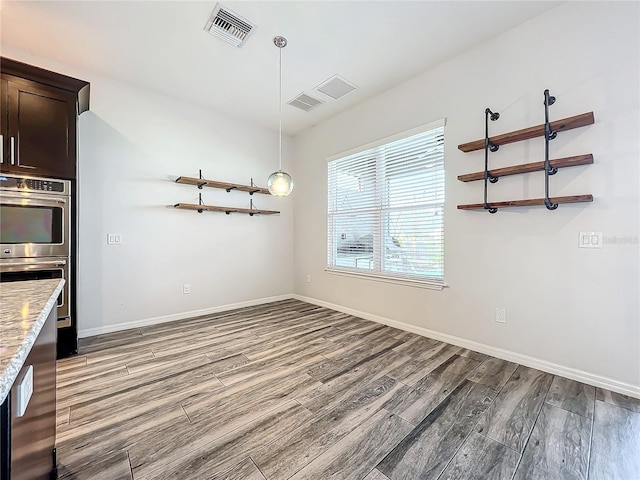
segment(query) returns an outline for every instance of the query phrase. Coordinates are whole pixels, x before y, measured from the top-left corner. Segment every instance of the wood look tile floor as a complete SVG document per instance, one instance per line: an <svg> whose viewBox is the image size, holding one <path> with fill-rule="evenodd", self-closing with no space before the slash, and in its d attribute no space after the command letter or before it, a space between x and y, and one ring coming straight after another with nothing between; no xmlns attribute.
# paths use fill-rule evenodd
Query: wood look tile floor
<svg viewBox="0 0 640 480"><path fill-rule="evenodd" d="M632 398L296 300L290 300L81 340L80 355L58 362L57 446L59 478L80 480L155 479L282 480L286 479L413 480L522 480L527 479L640 480L640 401Z"/></svg>

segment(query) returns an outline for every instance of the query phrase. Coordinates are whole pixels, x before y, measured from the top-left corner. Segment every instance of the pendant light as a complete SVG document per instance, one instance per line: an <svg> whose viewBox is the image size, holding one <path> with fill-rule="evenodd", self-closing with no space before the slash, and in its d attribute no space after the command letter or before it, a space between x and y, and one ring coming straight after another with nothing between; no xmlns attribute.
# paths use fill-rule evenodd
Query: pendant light
<svg viewBox="0 0 640 480"><path fill-rule="evenodd" d="M290 175L282 170L282 50L287 44L287 39L281 36L276 36L273 40L274 44L279 50L279 170L270 175L267 182L267 186L270 193L275 196L288 196L293 189L294 183Z"/></svg>

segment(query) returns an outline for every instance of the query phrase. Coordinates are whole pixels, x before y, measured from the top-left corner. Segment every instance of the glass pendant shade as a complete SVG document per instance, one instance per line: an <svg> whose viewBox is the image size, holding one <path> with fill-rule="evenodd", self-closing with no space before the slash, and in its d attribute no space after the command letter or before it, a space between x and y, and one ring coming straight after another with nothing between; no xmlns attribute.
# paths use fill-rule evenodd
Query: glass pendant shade
<svg viewBox="0 0 640 480"><path fill-rule="evenodd" d="M275 196L288 196L293 189L294 185L292 178L288 173L282 171L278 171L271 174L268 179L267 183L267 187L270 193Z"/></svg>

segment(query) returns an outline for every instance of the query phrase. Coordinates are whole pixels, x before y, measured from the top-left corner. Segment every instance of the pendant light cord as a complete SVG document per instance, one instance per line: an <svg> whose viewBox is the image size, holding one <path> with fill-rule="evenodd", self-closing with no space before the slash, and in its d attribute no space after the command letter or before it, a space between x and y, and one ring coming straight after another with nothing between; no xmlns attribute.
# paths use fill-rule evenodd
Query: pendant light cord
<svg viewBox="0 0 640 480"><path fill-rule="evenodd" d="M282 46L279 49L279 171L282 171Z"/></svg>

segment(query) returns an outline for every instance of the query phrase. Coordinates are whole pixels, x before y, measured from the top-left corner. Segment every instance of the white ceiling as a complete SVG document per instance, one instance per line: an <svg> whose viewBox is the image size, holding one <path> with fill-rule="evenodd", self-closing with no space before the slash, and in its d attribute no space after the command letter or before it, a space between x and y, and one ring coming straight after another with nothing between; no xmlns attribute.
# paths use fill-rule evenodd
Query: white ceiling
<svg viewBox="0 0 640 480"><path fill-rule="evenodd" d="M205 32L204 27L217 1L19 1L1 0L1 42L34 55L95 71L113 78L208 107L240 119L274 130L278 124L278 50L271 41L275 35L287 36L289 44L283 51L283 97L286 102L303 91L327 102L308 113L287 105L283 106L283 130L292 136L421 72L556 6L561 2L525 1L292 1L284 2L223 0L221 4L258 25L243 48L234 47ZM313 91L316 87L336 73L360 87L337 101Z"/></svg>

